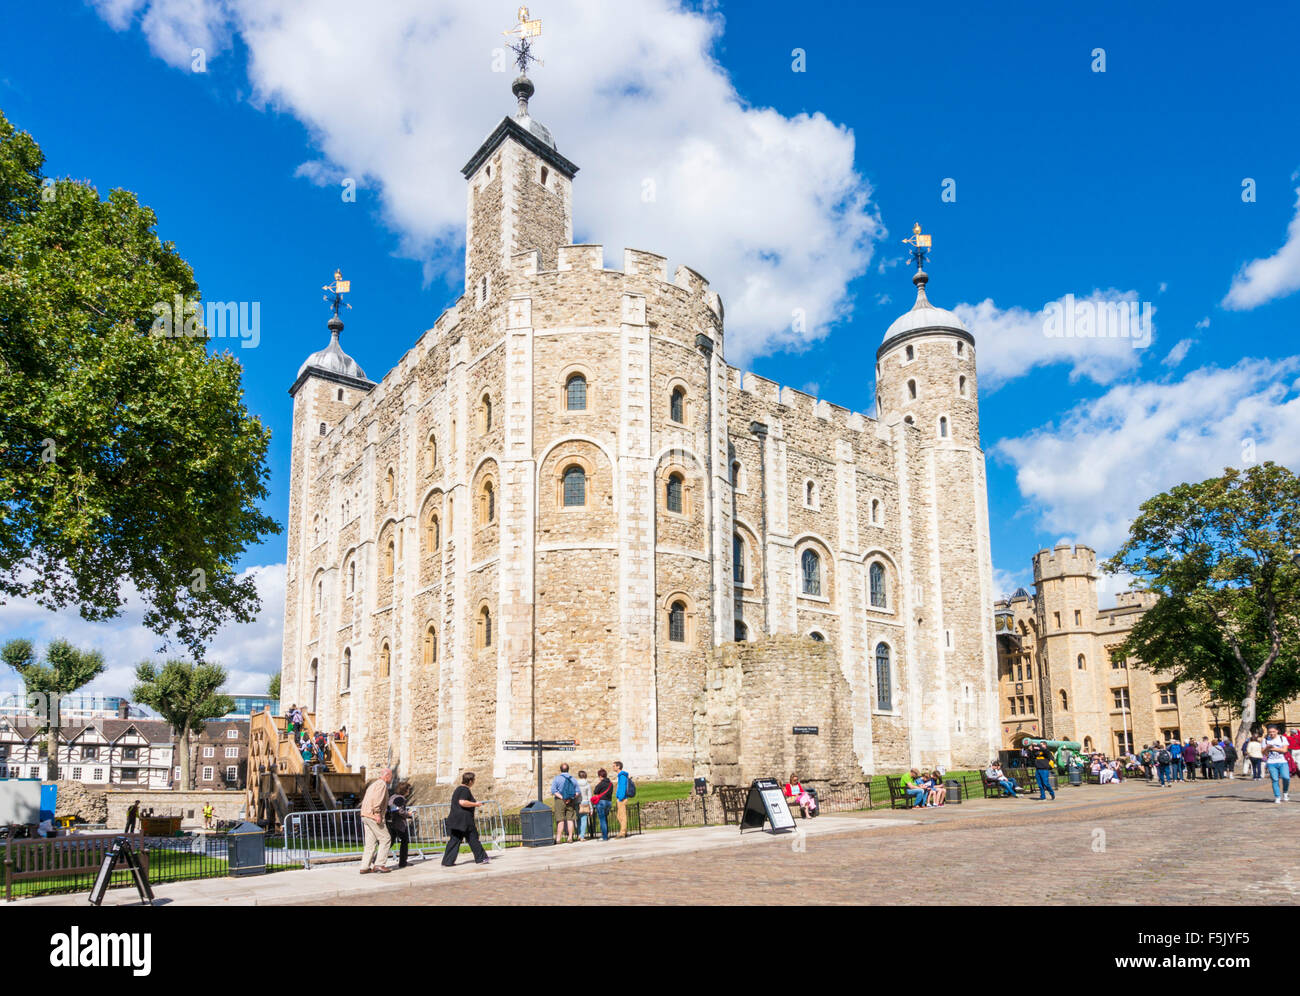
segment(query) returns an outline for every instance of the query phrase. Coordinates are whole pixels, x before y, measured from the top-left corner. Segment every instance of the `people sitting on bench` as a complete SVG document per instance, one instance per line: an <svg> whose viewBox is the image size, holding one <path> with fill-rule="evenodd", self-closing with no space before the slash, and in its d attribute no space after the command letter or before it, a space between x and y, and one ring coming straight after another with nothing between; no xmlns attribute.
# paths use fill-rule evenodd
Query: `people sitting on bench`
<svg viewBox="0 0 1300 996"><path fill-rule="evenodd" d="M796 775L792 773L788 782L784 785L783 790L788 805L792 807L797 806L802 816L806 819L815 814L817 807L816 799L807 791L803 788Z"/></svg>
<svg viewBox="0 0 1300 996"><path fill-rule="evenodd" d="M992 760L986 769L985 774L989 781L995 783L1001 790L1004 797L1017 798L1016 783L1005 775L998 760Z"/></svg>
<svg viewBox="0 0 1300 996"><path fill-rule="evenodd" d="M928 793L928 789L920 784L921 773L918 769L912 768L909 773L903 776L900 782L900 786L912 800L914 807L919 808L925 808Z"/></svg>

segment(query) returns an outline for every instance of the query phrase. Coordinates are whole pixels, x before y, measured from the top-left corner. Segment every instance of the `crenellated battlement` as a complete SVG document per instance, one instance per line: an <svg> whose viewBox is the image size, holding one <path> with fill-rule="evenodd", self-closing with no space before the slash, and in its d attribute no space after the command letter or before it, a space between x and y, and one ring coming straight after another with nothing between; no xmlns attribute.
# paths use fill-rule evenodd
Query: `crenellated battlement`
<svg viewBox="0 0 1300 996"><path fill-rule="evenodd" d="M1044 549L1035 554L1033 562L1035 582L1069 576L1085 576L1096 577L1096 550L1081 544L1073 547L1067 543L1061 543L1051 550Z"/></svg>

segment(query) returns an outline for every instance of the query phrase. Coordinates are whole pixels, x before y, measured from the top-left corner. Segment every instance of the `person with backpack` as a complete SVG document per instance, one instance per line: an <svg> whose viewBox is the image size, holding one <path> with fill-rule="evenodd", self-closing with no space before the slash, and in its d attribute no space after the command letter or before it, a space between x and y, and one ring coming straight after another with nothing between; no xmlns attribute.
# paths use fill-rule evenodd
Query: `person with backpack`
<svg viewBox="0 0 1300 996"><path fill-rule="evenodd" d="M1280 735L1277 726L1270 725L1267 729L1268 735L1263 742L1265 753L1266 768L1270 778L1274 795L1274 802L1279 804L1289 799L1290 770L1287 762L1290 750L1289 742Z"/></svg>
<svg viewBox="0 0 1300 996"><path fill-rule="evenodd" d="M1221 742L1213 742L1210 747L1210 756L1215 779L1224 779L1225 753Z"/></svg>
<svg viewBox="0 0 1300 996"><path fill-rule="evenodd" d="M562 763L558 774L553 778L550 786L555 814L556 826L555 844L560 844L562 835L566 837L567 842L573 842L575 837L580 791L577 781L569 772L569 764Z"/></svg>
<svg viewBox="0 0 1300 996"><path fill-rule="evenodd" d="M1195 781L1198 762L1199 758L1195 738L1190 736L1183 748L1183 757L1186 769L1186 773L1188 781Z"/></svg>
<svg viewBox="0 0 1300 996"><path fill-rule="evenodd" d="M1040 793L1038 797L1039 801L1045 800L1049 792L1053 800L1056 799L1055 792L1051 785L1050 779L1053 762L1052 756L1045 743L1040 743L1033 748L1033 758L1037 783Z"/></svg>
<svg viewBox="0 0 1300 996"><path fill-rule="evenodd" d="M624 769L621 761L615 761L616 782L615 795L619 827L618 837L628 837L627 800L635 796L636 792L635 783Z"/></svg>
<svg viewBox="0 0 1300 996"><path fill-rule="evenodd" d="M1172 783L1172 776L1171 769L1173 757L1167 745L1161 745L1157 751L1156 760L1159 772L1159 783L1162 788Z"/></svg>
<svg viewBox="0 0 1300 996"><path fill-rule="evenodd" d="M1175 738L1168 745L1168 750L1171 756L1171 781L1184 781L1183 764L1183 750L1181 742Z"/></svg>
<svg viewBox="0 0 1300 996"><path fill-rule="evenodd" d="M1230 738L1225 737L1222 742L1222 746L1224 754L1225 769L1229 779L1235 779L1235 765L1239 756L1235 746Z"/></svg>

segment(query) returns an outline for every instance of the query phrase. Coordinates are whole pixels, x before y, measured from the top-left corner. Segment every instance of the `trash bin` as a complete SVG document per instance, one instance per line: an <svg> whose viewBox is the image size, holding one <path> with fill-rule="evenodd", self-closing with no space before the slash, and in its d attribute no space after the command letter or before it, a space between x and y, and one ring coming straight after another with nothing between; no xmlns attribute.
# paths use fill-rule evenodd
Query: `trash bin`
<svg viewBox="0 0 1300 996"><path fill-rule="evenodd" d="M227 852L228 874L233 877L238 877L264 874L266 854L265 833L262 827L252 822L243 822L231 829L227 834Z"/></svg>
<svg viewBox="0 0 1300 996"><path fill-rule="evenodd" d="M1082 770L1076 766L1071 766L1069 770L1069 782L1071 786L1082 786Z"/></svg>
<svg viewBox="0 0 1300 996"><path fill-rule="evenodd" d="M945 786L947 790L946 803L953 804L960 804L962 801L962 783L955 779L946 779Z"/></svg>
<svg viewBox="0 0 1300 996"><path fill-rule="evenodd" d="M545 846L554 844L553 812L542 800L534 800L523 807L520 811L521 839L522 846L529 847Z"/></svg>

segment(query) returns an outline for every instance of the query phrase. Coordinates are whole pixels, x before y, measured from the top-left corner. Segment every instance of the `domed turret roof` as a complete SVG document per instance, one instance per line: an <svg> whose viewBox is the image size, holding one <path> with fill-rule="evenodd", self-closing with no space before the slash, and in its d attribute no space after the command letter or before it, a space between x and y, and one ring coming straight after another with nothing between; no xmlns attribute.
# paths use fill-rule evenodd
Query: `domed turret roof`
<svg viewBox="0 0 1300 996"><path fill-rule="evenodd" d="M913 281L917 288L917 297L914 306L894 321L887 330L883 341L887 342L897 336L916 331L934 329L960 332L970 334L959 318L951 311L933 306L928 300L925 291L928 275L921 269L914 275Z"/></svg>
<svg viewBox="0 0 1300 996"><path fill-rule="evenodd" d="M342 350L339 340L344 324L337 316L329 321L328 326L331 332L331 341L326 347L311 354L301 366L298 373L300 377L309 369L359 380L367 380L364 372L357 362Z"/></svg>
<svg viewBox="0 0 1300 996"><path fill-rule="evenodd" d="M1029 595L1027 591L1024 587L1020 587L1011 595L1012 600L1021 599L1021 598L1028 599Z"/></svg>

